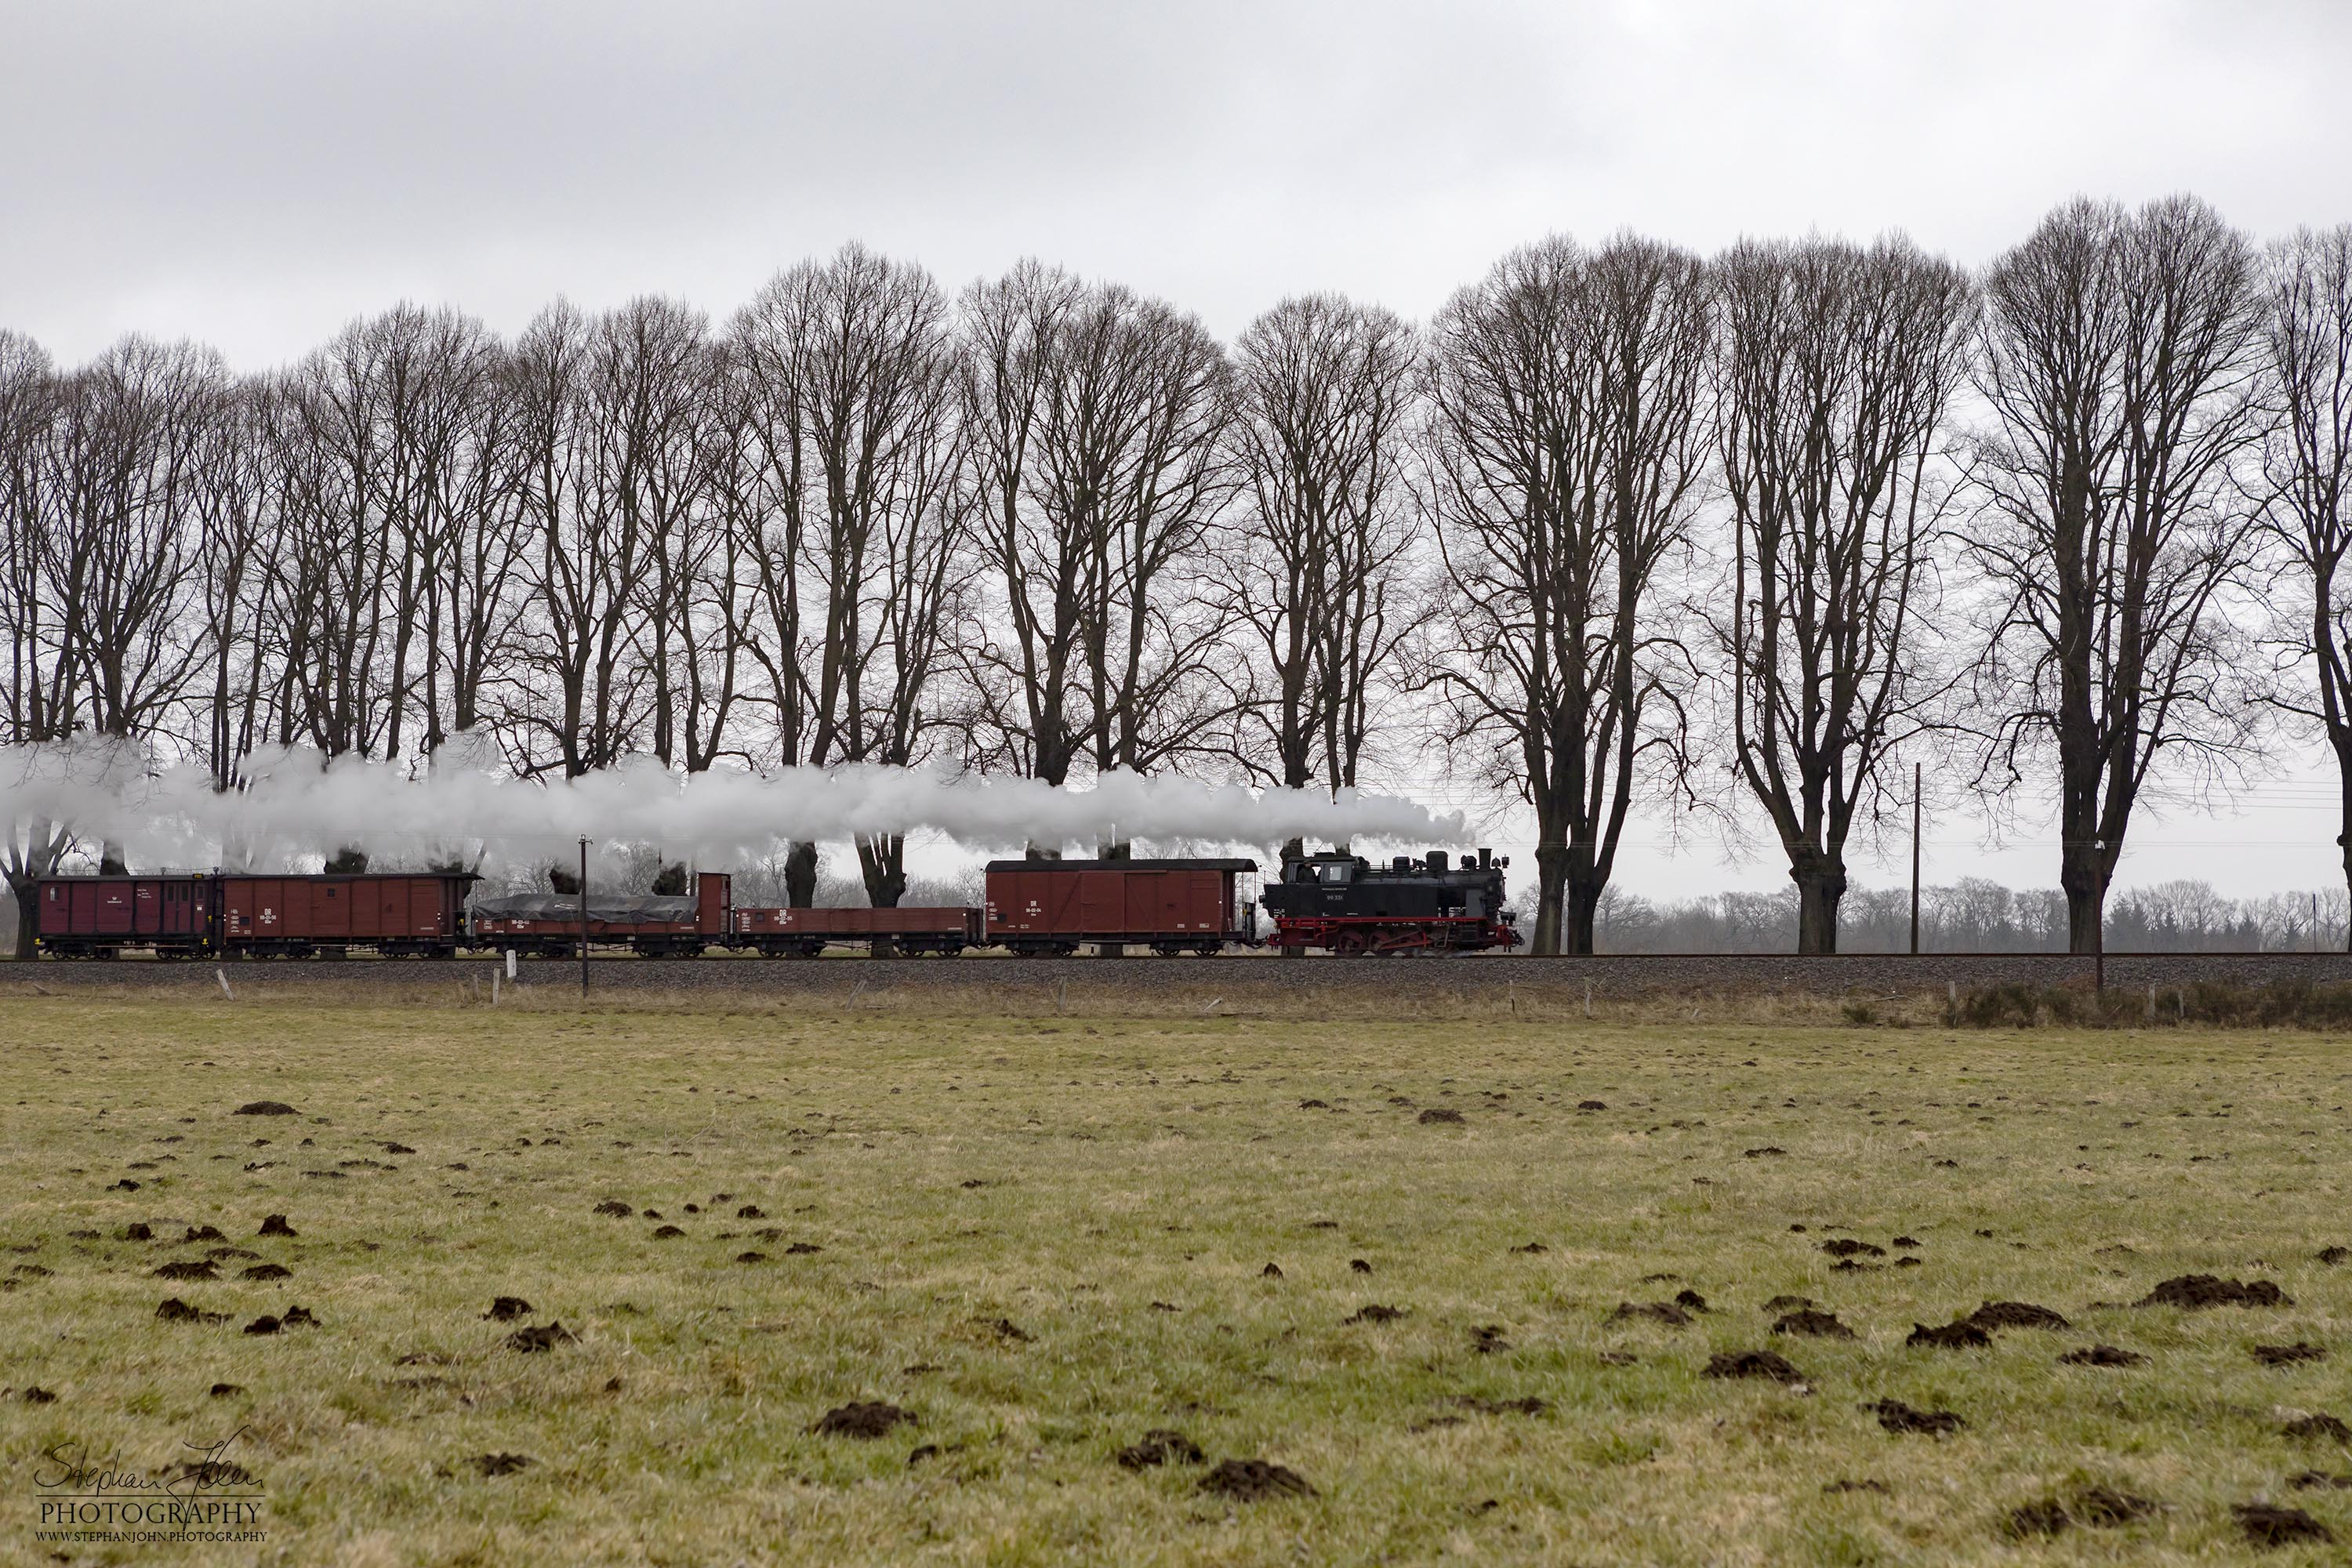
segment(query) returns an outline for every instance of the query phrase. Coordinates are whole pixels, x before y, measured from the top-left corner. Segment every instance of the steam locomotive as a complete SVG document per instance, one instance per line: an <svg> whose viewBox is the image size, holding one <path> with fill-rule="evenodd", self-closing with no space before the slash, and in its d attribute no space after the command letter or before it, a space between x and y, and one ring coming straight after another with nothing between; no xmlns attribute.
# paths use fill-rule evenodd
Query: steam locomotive
<svg viewBox="0 0 2352 1568"><path fill-rule="evenodd" d="M1514 946L1520 941L1512 912L1504 910L1504 869L1509 862L1483 848L1456 868L1444 850L1432 850L1420 859L1401 856L1381 867L1362 858L1336 852L1285 858L1278 881L1264 888L1259 901L1275 922L1271 944L1286 948L1319 948L1345 955L1414 952L1464 952Z"/></svg>
<svg viewBox="0 0 2352 1568"><path fill-rule="evenodd" d="M728 873L700 872L686 896L532 894L476 898L465 873L184 874L45 878L35 890L35 945L48 956L105 959L142 948L162 958L300 958L371 952L383 957L449 957L465 949L568 958L585 945L652 956L698 956L716 947L780 957L814 957L832 945L866 945L873 952L948 956L979 946L1034 956L1069 956L1083 948L1212 956L1230 947L1272 946L1348 954L1470 952L1517 945L1519 939L1503 902L1503 862L1485 850L1454 868L1444 850L1380 865L1340 852L1288 857L1255 906L1237 898L1237 878L1258 868L1252 859L998 860L987 865L984 908L817 909L736 906ZM1258 906L1274 921L1271 940L1258 934Z"/></svg>

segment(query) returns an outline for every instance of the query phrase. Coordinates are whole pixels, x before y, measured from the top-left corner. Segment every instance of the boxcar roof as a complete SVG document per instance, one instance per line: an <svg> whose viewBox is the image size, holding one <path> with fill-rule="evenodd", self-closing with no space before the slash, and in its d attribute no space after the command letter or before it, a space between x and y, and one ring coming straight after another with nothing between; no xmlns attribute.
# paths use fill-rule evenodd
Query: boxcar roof
<svg viewBox="0 0 2352 1568"><path fill-rule="evenodd" d="M1204 859L1043 859L1013 858L992 860L986 867L987 872L1035 872L1107 870L1170 871L1255 871L1258 868L1255 860L1244 858Z"/></svg>

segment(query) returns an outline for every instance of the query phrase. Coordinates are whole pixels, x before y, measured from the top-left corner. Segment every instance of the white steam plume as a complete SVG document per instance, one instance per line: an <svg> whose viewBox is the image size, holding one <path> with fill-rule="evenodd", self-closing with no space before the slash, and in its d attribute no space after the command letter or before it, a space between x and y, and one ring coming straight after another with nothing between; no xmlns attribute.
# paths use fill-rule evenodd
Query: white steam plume
<svg viewBox="0 0 2352 1568"><path fill-rule="evenodd" d="M568 781L529 782L443 762L415 777L405 768L347 757L326 763L314 752L276 752L247 760L244 788L220 793L201 767L149 769L130 746L85 743L0 749L0 826L43 819L68 825L84 845L119 844L135 868L280 867L292 858L355 845L389 866L458 862L491 870L567 861L583 835L599 849L642 844L713 869L745 864L792 841L843 842L855 835L936 829L970 848L1014 850L1027 843L1089 846L1117 837L1270 847L1294 837L1324 843L1360 837L1425 845L1463 843L1467 832L1459 814L1438 816L1405 799L1343 791L1336 801L1318 790L1265 789L1114 772L1080 791L1021 779L949 777L924 771L866 765L782 769L768 774L715 771L683 778L647 760Z"/></svg>

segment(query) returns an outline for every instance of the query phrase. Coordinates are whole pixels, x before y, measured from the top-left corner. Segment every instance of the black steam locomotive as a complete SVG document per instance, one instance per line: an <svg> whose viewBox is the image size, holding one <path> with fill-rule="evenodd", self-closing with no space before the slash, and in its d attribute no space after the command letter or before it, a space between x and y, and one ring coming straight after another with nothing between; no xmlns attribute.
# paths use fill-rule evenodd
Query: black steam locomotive
<svg viewBox="0 0 2352 1568"><path fill-rule="evenodd" d="M1509 862L1483 848L1454 868L1445 851L1433 849L1420 860L1402 856L1381 867L1360 857L1336 852L1285 858L1278 881L1265 886L1259 900L1275 924L1269 945L1288 948L1322 948L1342 956L1422 952L1457 952L1516 946L1520 941L1511 912L1504 910L1504 869Z"/></svg>

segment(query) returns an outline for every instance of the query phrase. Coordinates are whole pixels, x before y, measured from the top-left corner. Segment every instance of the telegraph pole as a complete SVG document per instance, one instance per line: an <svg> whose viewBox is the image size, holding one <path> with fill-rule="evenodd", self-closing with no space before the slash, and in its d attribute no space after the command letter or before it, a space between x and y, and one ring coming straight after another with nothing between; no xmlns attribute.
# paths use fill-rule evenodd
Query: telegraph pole
<svg viewBox="0 0 2352 1568"><path fill-rule="evenodd" d="M581 973L581 991L583 1001L588 997L590 986L589 949L588 943L589 929L587 868L588 837L583 835L579 841L579 869L578 890Z"/></svg>
<svg viewBox="0 0 2352 1568"><path fill-rule="evenodd" d="M1921 805L1922 764L1915 761L1909 946L1910 953L1915 956L1919 953L1921 858Z"/></svg>

